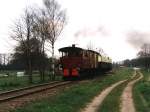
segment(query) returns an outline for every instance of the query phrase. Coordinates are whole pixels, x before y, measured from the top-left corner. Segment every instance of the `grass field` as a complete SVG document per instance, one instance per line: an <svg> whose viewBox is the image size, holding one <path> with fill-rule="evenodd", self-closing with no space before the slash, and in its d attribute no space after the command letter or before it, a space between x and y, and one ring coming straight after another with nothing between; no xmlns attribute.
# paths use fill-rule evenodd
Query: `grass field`
<svg viewBox="0 0 150 112"><path fill-rule="evenodd" d="M40 76L37 74L33 74L33 82L31 85L28 80L28 76L18 77L16 75L16 71L6 71L4 72L0 72L0 74L8 74L9 72L9 76L7 77L0 77L0 91L2 91L14 89L27 86L33 85L41 83L44 83L50 81L49 78L49 76L47 75L45 75L45 81L43 82L40 81ZM60 76L56 78L58 79L56 80L61 80Z"/></svg>
<svg viewBox="0 0 150 112"><path fill-rule="evenodd" d="M150 112L150 79L149 81L150 77L150 72L145 71L143 70L142 72L144 76L143 80L142 80L136 84L133 91L134 97L135 105L137 112Z"/></svg>
<svg viewBox="0 0 150 112"><path fill-rule="evenodd" d="M115 74L111 75L103 76L99 78L88 81L84 83L78 84L80 85L75 85L72 87L63 91L55 96L56 97L44 99L40 101L33 102L15 110L12 112L77 112L82 108L90 101L92 100L95 95L99 94L99 92L103 90L105 88L109 86L117 81L129 78L132 74L133 72L133 70L129 69L125 68L127 69L123 69L117 70Z"/></svg>

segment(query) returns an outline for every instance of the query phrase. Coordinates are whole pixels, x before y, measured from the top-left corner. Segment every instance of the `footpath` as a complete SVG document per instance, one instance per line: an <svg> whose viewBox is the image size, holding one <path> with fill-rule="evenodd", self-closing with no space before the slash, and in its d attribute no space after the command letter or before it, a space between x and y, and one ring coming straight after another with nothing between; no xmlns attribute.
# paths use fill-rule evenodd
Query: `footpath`
<svg viewBox="0 0 150 112"><path fill-rule="evenodd" d="M132 80L135 76L136 77L137 73L141 74L140 75L140 77L136 78L133 80L130 81L125 88L121 96L120 101L121 99L120 108L120 112L136 112L135 109L132 96L132 90L135 83L139 81L139 80L143 78L143 76L139 71L135 71L132 77L131 78ZM81 110L81 112L97 112L97 111L103 102L104 100L111 91L118 86L128 80L123 80L118 82L114 84L113 84L105 89L97 96L88 104L87 103L86 107Z"/></svg>

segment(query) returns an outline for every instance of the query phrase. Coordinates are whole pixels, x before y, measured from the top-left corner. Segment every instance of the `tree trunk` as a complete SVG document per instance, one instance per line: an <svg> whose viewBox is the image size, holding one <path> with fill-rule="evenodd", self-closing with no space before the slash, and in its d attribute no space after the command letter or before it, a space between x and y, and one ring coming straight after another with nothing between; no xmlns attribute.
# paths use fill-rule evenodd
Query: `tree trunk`
<svg viewBox="0 0 150 112"><path fill-rule="evenodd" d="M29 83L32 83L32 67L31 60L31 56L29 48L27 48L27 67L28 71Z"/></svg>
<svg viewBox="0 0 150 112"><path fill-rule="evenodd" d="M45 65L44 56L45 52L44 45L45 42L43 40L43 50L42 55L43 53L42 62L42 73L43 79L42 77L43 81L45 81L45 67L44 63Z"/></svg>
<svg viewBox="0 0 150 112"><path fill-rule="evenodd" d="M52 44L52 80L55 80L55 66L54 63L55 65L54 58L54 44Z"/></svg>
<svg viewBox="0 0 150 112"><path fill-rule="evenodd" d="M32 83L32 69L31 60L30 57L28 61L29 63L29 83Z"/></svg>

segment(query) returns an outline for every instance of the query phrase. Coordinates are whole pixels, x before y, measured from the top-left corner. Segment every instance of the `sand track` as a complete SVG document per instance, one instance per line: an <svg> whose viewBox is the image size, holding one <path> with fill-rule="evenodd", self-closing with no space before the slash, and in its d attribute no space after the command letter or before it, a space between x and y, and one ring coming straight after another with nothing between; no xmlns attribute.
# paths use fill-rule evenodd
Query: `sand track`
<svg viewBox="0 0 150 112"><path fill-rule="evenodd" d="M136 112L136 108L135 110L132 94L132 92L134 84L139 81L139 80L143 78L143 76L139 71L140 77L136 79L129 82L123 92L121 97L121 101L120 108L121 106L120 110L121 108L120 112Z"/></svg>
<svg viewBox="0 0 150 112"><path fill-rule="evenodd" d="M83 112L96 112L97 110L97 108L98 110L100 106L107 95L116 87L126 81L127 80L122 80L124 81L120 81L116 83L111 85L111 86L108 87L104 90L97 96L92 100L92 102L87 105L83 110L80 111Z"/></svg>
<svg viewBox="0 0 150 112"><path fill-rule="evenodd" d="M143 76L141 72L135 70L134 74L131 77L132 80L137 74L138 72L140 75L141 76L129 82L125 88L121 96L120 111L121 112L136 112L134 105L134 104L132 96L132 90L135 83L139 81L139 80L143 78ZM81 112L96 112L99 108L103 101L107 96L113 89L126 81L128 80L123 80L118 82L114 84L113 84L105 89L97 96L88 104L87 105L86 107L81 110Z"/></svg>

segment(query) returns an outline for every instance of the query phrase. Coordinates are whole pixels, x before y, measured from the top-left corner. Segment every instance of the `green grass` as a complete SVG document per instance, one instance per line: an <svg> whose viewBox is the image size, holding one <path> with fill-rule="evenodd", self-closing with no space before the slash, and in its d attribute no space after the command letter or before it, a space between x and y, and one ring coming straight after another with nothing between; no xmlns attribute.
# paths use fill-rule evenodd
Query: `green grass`
<svg viewBox="0 0 150 112"><path fill-rule="evenodd" d="M75 85L61 92L58 92L60 93L54 96L56 97L52 97L38 101L32 102L28 104L23 107L17 109L12 112L77 112L82 108L89 102L93 99L95 95L97 95L105 88L109 86L117 81L129 78L132 73L133 73L131 69L120 69L113 75L104 76L100 78L89 81Z"/></svg>
<svg viewBox="0 0 150 112"><path fill-rule="evenodd" d="M137 112L150 112L150 82L149 80L150 76L150 72L147 72L143 70L142 72L144 76L143 80L142 80L136 84L133 90L133 93L135 105Z"/></svg>
<svg viewBox="0 0 150 112"><path fill-rule="evenodd" d="M49 76L47 75L45 75L45 81L43 82L40 81L40 76L37 74L33 74L33 82L31 85L28 80L28 76L18 77L16 75L16 71L11 71L13 72L9 71L4 71L6 72L0 72L0 74L5 74L9 73L9 76L7 77L0 77L0 92L3 91L10 90L23 87L28 86L34 85L37 84L44 83L50 81L49 78ZM60 76L55 80L61 80Z"/></svg>

